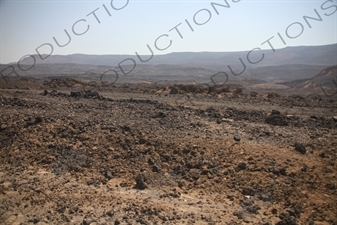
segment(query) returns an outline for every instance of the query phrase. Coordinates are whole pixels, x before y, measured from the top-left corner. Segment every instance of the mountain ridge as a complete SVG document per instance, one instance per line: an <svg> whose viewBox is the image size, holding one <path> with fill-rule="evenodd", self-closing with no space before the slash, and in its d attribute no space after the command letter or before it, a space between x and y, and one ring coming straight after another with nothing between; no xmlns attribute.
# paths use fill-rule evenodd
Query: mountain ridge
<svg viewBox="0 0 337 225"><path fill-rule="evenodd" d="M337 63L336 65L329 67L325 68L311 78L307 79L294 80L290 82L285 82L279 84L281 84L296 88L310 89L314 88L323 87L331 89L333 89L337 88Z"/></svg>
<svg viewBox="0 0 337 225"><path fill-rule="evenodd" d="M337 64L337 44L330 44L332 45L314 46L302 46L288 47L274 50L262 50L251 52L251 61L258 61L264 53L264 57L262 61L256 64L251 64L247 62L247 55L250 51L212 52L174 52L162 55L154 55L149 61L150 55L143 55L139 56L144 60L149 60L144 63L146 64L155 65L160 64L185 65L202 67L205 68L219 70L228 70L228 66L240 68L242 65L239 59L243 59L247 65L247 67L274 66L292 64L323 65L328 66ZM122 65L129 65L134 63L139 64L143 64L136 55L122 54L106 54L102 55L96 54L89 54L75 53L77 54L63 55L51 55L43 61L38 55L33 55L36 59L36 64L74 63L78 64L118 66L119 63L123 62ZM26 58L19 63L22 64L32 64L32 59ZM132 59L135 61L130 60L122 62L127 59Z"/></svg>

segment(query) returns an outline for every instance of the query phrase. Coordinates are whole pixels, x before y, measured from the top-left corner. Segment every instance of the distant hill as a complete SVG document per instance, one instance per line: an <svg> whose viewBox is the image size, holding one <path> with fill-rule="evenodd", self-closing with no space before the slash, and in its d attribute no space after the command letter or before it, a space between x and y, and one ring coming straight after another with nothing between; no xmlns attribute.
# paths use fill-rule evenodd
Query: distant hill
<svg viewBox="0 0 337 225"><path fill-rule="evenodd" d="M186 80L193 80L196 82L211 82L210 77L218 72L214 70L202 68L177 65L140 65L135 68L133 72L127 75L123 75L119 68L105 65L91 65L68 63L69 64L61 63L63 64L56 63L54 64L38 64L29 70L25 71L21 71L18 69L17 65L14 65L16 71L19 71L21 76L31 76L37 78L44 79L52 77L68 77L86 80L100 80L101 75L108 70L116 70L119 76L118 80L121 82L134 82L151 81L166 80L170 81L175 80L179 81ZM114 72L110 72L104 76L104 80L107 79L114 80L115 76ZM123 66L124 71L128 71L132 69L131 65ZM9 65L0 65L0 70L4 69Z"/></svg>
<svg viewBox="0 0 337 225"><path fill-rule="evenodd" d="M237 52L186 52L172 53L164 55L155 55L152 59L145 63L141 63L135 55L87 55L83 54L63 55L52 55L43 61L36 55L37 64L65 64L70 63L75 64L98 65L117 66L122 61L128 58L134 59L138 65L146 64L153 65L163 64L172 65L179 65L195 67L199 67L216 70L228 70L227 66L241 65L239 59L240 58L246 61L247 55L249 51L241 51ZM254 65L250 65L251 67L274 66L293 64L322 65L329 66L337 64L337 44L331 44L333 45L315 46L310 46L288 47L282 49L278 49L275 53L271 50L264 50L252 52L252 58L254 61L254 53L257 61L263 53L265 55L264 59L259 63ZM23 64L31 64L31 59L25 59L20 62ZM142 56L143 59L148 59L150 56ZM125 64L132 64L128 60Z"/></svg>
<svg viewBox="0 0 337 225"><path fill-rule="evenodd" d="M250 76L256 79L264 80L271 83L277 83L298 80L303 79L307 79L311 78L321 71L326 68L326 66L314 65L297 65L290 64L292 65L271 66L261 67L254 69L250 71Z"/></svg>
<svg viewBox="0 0 337 225"><path fill-rule="evenodd" d="M281 83L281 84L286 85L292 87L309 89L312 88L322 87L329 88L333 88L331 89L337 88L337 65L330 67L324 69L316 75L309 79L296 80L294 81Z"/></svg>
<svg viewBox="0 0 337 225"><path fill-rule="evenodd" d="M20 71L17 67L17 63L13 64L20 75L26 75L44 78L50 76L65 76L97 80L104 71L114 69L119 73L119 80L125 82L137 82L159 80L193 80L198 83L201 82L209 82L211 76L221 71L227 72L231 81L240 81L249 84L276 83L307 79L311 78L327 67L337 64L337 44L331 44L333 45L288 47L281 49L277 49L275 53L271 50L265 50L257 51L252 54L252 60L256 60L265 54L264 59L259 63L252 65L248 65L244 73L239 76L233 76L229 70L228 66L231 66L235 72L241 71L243 67L238 58L242 58L246 63L248 51L234 52L188 52L172 53L164 55L156 55L149 61L145 63L140 63L139 59L134 55L87 55L83 54L63 55L52 55L45 60L41 60L36 56L37 61L35 66L31 69L26 71ZM131 73L124 76L118 67L119 63L128 58L134 59L137 64L135 68ZM121 65L126 72L133 68L129 60ZM21 61L21 65L26 64L31 65L31 59L25 59ZM150 56L141 56L142 59L148 59ZM1 70L9 65L0 65ZM289 83L289 85L295 85L295 83Z"/></svg>

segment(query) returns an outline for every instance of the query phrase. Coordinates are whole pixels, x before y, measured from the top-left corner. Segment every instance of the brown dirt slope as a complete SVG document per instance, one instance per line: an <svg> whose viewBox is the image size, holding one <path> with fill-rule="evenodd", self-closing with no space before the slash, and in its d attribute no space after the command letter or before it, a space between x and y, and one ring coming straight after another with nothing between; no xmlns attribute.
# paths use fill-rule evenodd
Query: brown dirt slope
<svg viewBox="0 0 337 225"><path fill-rule="evenodd" d="M71 88L68 92L33 90L0 90L1 117L0 122L0 224L213 224L318 224L337 224L336 137L336 121L331 117L336 111L336 100L322 100L318 106L313 99L309 111L301 98L295 96L286 98L278 95L225 95L220 98L205 96L196 99L194 104L176 104L176 95L156 96L143 94L143 99L125 91L122 99L117 91L86 96L70 94ZM322 110L333 114L323 114Z"/></svg>

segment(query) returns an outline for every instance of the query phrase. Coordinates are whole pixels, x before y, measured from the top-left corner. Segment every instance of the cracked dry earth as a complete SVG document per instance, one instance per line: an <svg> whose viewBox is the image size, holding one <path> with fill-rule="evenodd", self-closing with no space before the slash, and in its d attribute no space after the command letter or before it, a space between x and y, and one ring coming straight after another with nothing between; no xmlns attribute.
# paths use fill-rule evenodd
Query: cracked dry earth
<svg viewBox="0 0 337 225"><path fill-rule="evenodd" d="M70 91L16 90L1 90L0 143L0 224L7 224L182 224L249 224L274 225L313 224L320 225L337 224L337 183L336 179L337 139L336 122L332 116L336 114L337 100L325 100L299 116L284 115L286 108L284 102L300 102L297 98L285 97L266 98L262 95L253 98L248 95L222 97L216 100L207 96L199 99L200 105L175 105L176 95L157 96L144 94L140 100L128 92L101 93L105 98L71 98ZM300 110L302 104L298 104L290 110ZM324 115L325 110L333 114Z"/></svg>

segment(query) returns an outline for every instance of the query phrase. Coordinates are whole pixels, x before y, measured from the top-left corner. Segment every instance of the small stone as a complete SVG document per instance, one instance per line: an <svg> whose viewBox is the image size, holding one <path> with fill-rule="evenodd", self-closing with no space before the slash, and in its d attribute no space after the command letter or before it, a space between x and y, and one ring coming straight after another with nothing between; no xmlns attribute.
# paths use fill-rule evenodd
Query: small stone
<svg viewBox="0 0 337 225"><path fill-rule="evenodd" d="M167 117L166 116L166 114L162 112L159 112L156 116L156 117L161 118Z"/></svg>
<svg viewBox="0 0 337 225"><path fill-rule="evenodd" d="M109 211L105 214L108 215L109 217L113 217L114 216L114 212L112 211L113 210Z"/></svg>
<svg viewBox="0 0 337 225"><path fill-rule="evenodd" d="M272 113L270 115L266 116L265 121L267 123L272 125L281 126L288 126L288 122L286 117L285 116L281 114L277 114L276 112Z"/></svg>
<svg viewBox="0 0 337 225"><path fill-rule="evenodd" d="M68 136L68 132L67 131L63 131L65 132L62 132L61 136L64 138L66 138Z"/></svg>
<svg viewBox="0 0 337 225"><path fill-rule="evenodd" d="M35 124L43 122L42 121L42 117L39 117L39 116L35 118Z"/></svg>
<svg viewBox="0 0 337 225"><path fill-rule="evenodd" d="M143 189L147 188L147 186L145 182L146 179L144 175L142 174L138 174L135 179L136 183L135 188L141 190L145 190Z"/></svg>
<svg viewBox="0 0 337 225"><path fill-rule="evenodd" d="M62 220L67 223L70 223L71 222L70 218L65 215L62 213L61 216ZM91 225L93 225L92 223Z"/></svg>
<svg viewBox="0 0 337 225"><path fill-rule="evenodd" d="M33 218L28 220L28 222L36 224L40 221L40 219L35 217Z"/></svg>
<svg viewBox="0 0 337 225"><path fill-rule="evenodd" d="M235 135L234 138L235 141L239 142L241 139L242 138L238 135Z"/></svg>
<svg viewBox="0 0 337 225"><path fill-rule="evenodd" d="M234 200L234 194L230 193L228 193L227 196L227 198L231 200L231 201Z"/></svg>
<svg viewBox="0 0 337 225"><path fill-rule="evenodd" d="M33 121L28 120L30 121L26 121L26 125L27 127L30 126L35 125L35 122Z"/></svg>
<svg viewBox="0 0 337 225"><path fill-rule="evenodd" d="M123 132L127 132L131 131L131 128L129 126L125 125L121 127L121 128Z"/></svg>
<svg viewBox="0 0 337 225"><path fill-rule="evenodd" d="M233 215L237 217L239 219L245 219L244 211L240 210L238 210L234 212Z"/></svg>
<svg viewBox="0 0 337 225"><path fill-rule="evenodd" d="M255 192L253 189L249 188L245 188L242 190L242 194L245 195L254 196Z"/></svg>
<svg viewBox="0 0 337 225"><path fill-rule="evenodd" d="M141 137L139 139L139 144L145 144L147 142L145 138Z"/></svg>
<svg viewBox="0 0 337 225"><path fill-rule="evenodd" d="M155 161L151 158L148 159L148 164L150 165L154 165Z"/></svg>
<svg viewBox="0 0 337 225"><path fill-rule="evenodd" d="M71 97L80 97L81 96L81 92L75 92L71 91L70 94Z"/></svg>
<svg viewBox="0 0 337 225"><path fill-rule="evenodd" d="M282 220L278 222L277 221L276 225L297 225L297 222L295 217L288 215L290 214L285 214L283 213L278 217Z"/></svg>
<svg viewBox="0 0 337 225"><path fill-rule="evenodd" d="M304 145L299 143L295 143L294 146L296 151L301 152L299 153L305 154L306 153L306 149Z"/></svg>
<svg viewBox="0 0 337 225"><path fill-rule="evenodd" d="M271 114L274 115L280 115L281 114L280 111L274 110L272 110Z"/></svg>
<svg viewBox="0 0 337 225"><path fill-rule="evenodd" d="M333 118L334 122L337 122L337 116L333 116Z"/></svg>
<svg viewBox="0 0 337 225"><path fill-rule="evenodd" d="M323 152L319 154L319 157L324 158L325 158L325 153Z"/></svg>
<svg viewBox="0 0 337 225"><path fill-rule="evenodd" d="M327 185L326 183L326 187L331 190L335 190L336 189L336 185L332 183L328 183Z"/></svg>
<svg viewBox="0 0 337 225"><path fill-rule="evenodd" d="M280 174L284 176L286 176L287 175L286 168L281 168L279 171Z"/></svg>
<svg viewBox="0 0 337 225"><path fill-rule="evenodd" d="M113 175L111 171L106 171L105 176L107 179L112 179L113 177Z"/></svg>
<svg viewBox="0 0 337 225"><path fill-rule="evenodd" d="M6 124L2 124L1 126L1 130L5 130L7 127L7 125Z"/></svg>
<svg viewBox="0 0 337 225"><path fill-rule="evenodd" d="M161 156L163 157L162 158L164 162L166 162L170 161L171 157L169 156L171 155L165 154Z"/></svg>
<svg viewBox="0 0 337 225"><path fill-rule="evenodd" d="M237 167L239 170L245 170L247 167L246 163L240 162Z"/></svg>
<svg viewBox="0 0 337 225"><path fill-rule="evenodd" d="M254 204L254 201L250 198L248 198L246 199L242 202L243 207L244 206L250 206Z"/></svg>
<svg viewBox="0 0 337 225"><path fill-rule="evenodd" d="M320 119L316 116L314 115L309 117L312 119L316 120Z"/></svg>
<svg viewBox="0 0 337 225"><path fill-rule="evenodd" d="M88 218L84 218L82 224L85 225L89 225L95 222L96 222L93 218L87 217Z"/></svg>
<svg viewBox="0 0 337 225"><path fill-rule="evenodd" d="M265 202L273 200L272 199L272 198L270 193L263 193L265 194L261 194L259 197L259 199Z"/></svg>
<svg viewBox="0 0 337 225"><path fill-rule="evenodd" d="M191 150L188 148L184 148L182 152L184 153L182 154L189 154Z"/></svg>
<svg viewBox="0 0 337 225"><path fill-rule="evenodd" d="M155 172L159 172L160 171L160 167L155 164L152 166L152 171Z"/></svg>
<svg viewBox="0 0 337 225"><path fill-rule="evenodd" d="M277 210L277 209L273 208L271 211L271 213L275 215L275 213L276 215L278 211Z"/></svg>
<svg viewBox="0 0 337 225"><path fill-rule="evenodd" d="M246 207L246 211L253 214L257 214L258 210L262 209L257 205L254 205Z"/></svg>

